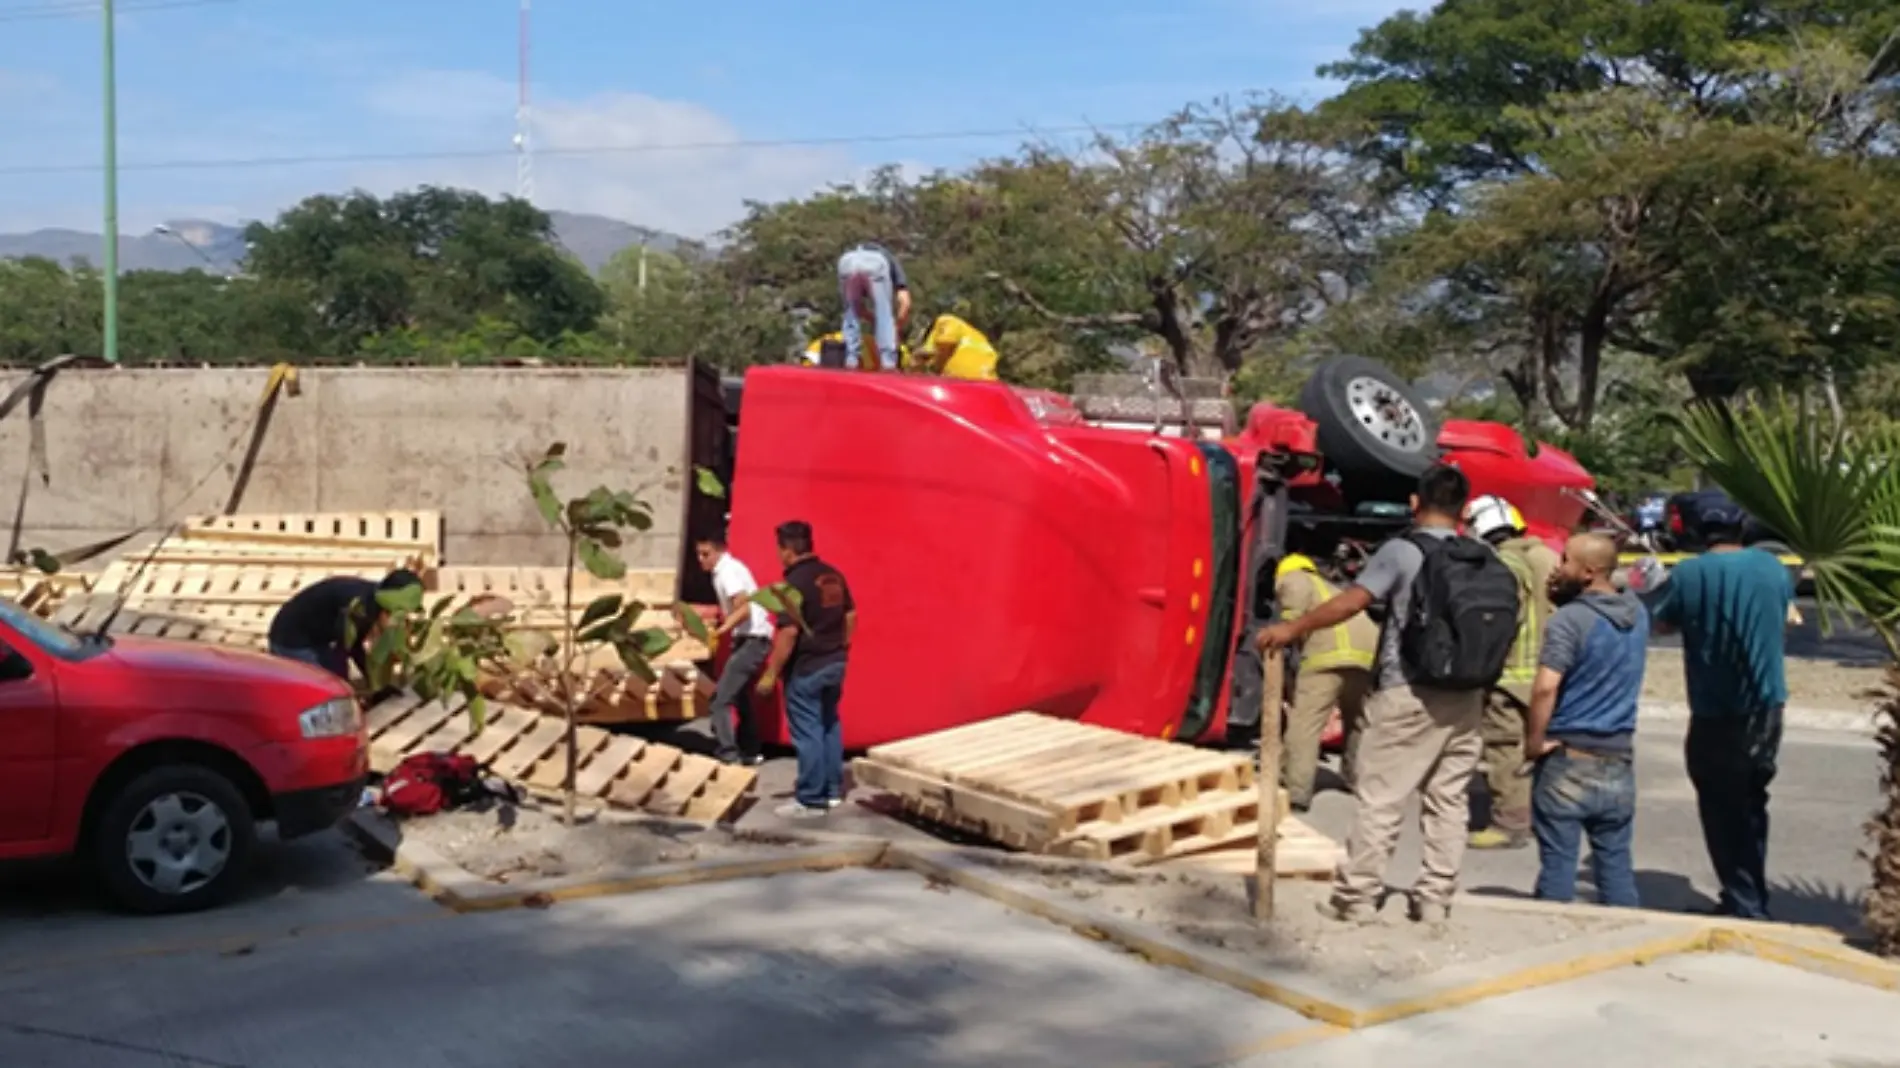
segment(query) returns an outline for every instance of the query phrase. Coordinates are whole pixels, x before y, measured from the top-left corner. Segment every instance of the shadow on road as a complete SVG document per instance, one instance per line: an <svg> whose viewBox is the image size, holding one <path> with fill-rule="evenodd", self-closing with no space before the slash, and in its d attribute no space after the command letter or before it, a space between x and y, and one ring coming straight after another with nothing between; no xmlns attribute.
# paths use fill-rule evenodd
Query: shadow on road
<svg viewBox="0 0 1900 1068"><path fill-rule="evenodd" d="M1830 884L1817 880L1793 879L1772 884L1769 910L1774 921L1831 928L1847 937L1852 943L1867 937L1862 921L1860 892L1839 884ZM1635 875L1642 908L1693 915L1713 914L1718 900L1695 887L1689 878L1679 873L1639 869ZM1534 895L1514 888L1494 885L1469 888L1473 896L1528 900ZM1579 902L1591 902L1596 897L1587 864L1579 878Z"/></svg>

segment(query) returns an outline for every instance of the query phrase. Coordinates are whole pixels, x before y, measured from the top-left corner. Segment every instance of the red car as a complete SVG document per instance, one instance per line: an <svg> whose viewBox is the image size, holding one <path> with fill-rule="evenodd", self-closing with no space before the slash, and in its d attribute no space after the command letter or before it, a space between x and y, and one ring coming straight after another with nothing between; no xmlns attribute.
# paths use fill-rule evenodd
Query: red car
<svg viewBox="0 0 1900 1068"><path fill-rule="evenodd" d="M134 912L177 912L204 908L225 899L244 875L260 822L275 821L280 839L327 829L358 804L367 775L367 737L360 708L346 683L315 668L251 652L154 639L75 634L0 598L0 861L76 855L91 865L115 901Z"/></svg>

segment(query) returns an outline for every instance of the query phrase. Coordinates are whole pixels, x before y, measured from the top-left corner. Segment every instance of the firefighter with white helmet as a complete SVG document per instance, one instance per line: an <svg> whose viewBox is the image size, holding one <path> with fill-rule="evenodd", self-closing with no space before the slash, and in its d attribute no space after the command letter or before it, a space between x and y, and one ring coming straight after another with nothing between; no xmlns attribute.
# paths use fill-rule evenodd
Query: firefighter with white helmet
<svg viewBox="0 0 1900 1068"><path fill-rule="evenodd" d="M1483 765L1491 801L1490 823L1471 834L1468 845L1481 849L1518 848L1529 843L1531 798L1531 779L1519 773L1524 763L1525 720L1546 622L1554 611L1548 590L1549 578L1560 562L1560 556L1540 539L1529 536L1522 515L1509 501L1497 495L1484 495L1469 501L1464 517L1467 534L1490 543L1517 578L1520 589L1520 619L1517 638L1502 678L1487 699L1483 723L1484 748Z"/></svg>
<svg viewBox="0 0 1900 1068"><path fill-rule="evenodd" d="M1332 708L1338 707L1347 735L1345 777L1351 782L1355 744L1363 726L1365 701L1372 689L1372 670L1379 638L1378 626L1363 612L1338 625L1313 632L1300 643L1293 699L1286 718L1281 779L1293 810L1305 812L1312 802L1322 737ZM1338 591L1321 576L1313 559L1297 553L1282 559L1275 572L1275 603L1284 619L1295 619L1332 598Z"/></svg>

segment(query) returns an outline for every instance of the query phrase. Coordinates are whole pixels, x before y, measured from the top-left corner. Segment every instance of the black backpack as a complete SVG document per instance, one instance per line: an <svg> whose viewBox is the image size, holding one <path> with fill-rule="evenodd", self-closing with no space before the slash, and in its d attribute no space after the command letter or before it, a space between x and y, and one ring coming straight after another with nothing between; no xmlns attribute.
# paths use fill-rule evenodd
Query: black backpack
<svg viewBox="0 0 1900 1068"><path fill-rule="evenodd" d="M1405 536L1424 556L1412 586L1406 618L1402 622L1399 644L1400 660L1408 681L1447 690L1464 691L1489 689L1499 681L1516 640L1519 620L1519 584L1513 572L1489 545L1465 536L1434 537L1414 531Z"/></svg>

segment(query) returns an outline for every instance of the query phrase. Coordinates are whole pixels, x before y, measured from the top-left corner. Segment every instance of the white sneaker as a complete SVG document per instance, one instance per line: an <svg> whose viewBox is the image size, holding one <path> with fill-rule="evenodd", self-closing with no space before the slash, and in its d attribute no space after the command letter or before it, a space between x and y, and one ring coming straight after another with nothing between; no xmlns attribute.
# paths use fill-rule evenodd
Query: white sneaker
<svg viewBox="0 0 1900 1068"><path fill-rule="evenodd" d="M823 818L829 814L829 807L809 807L795 801L781 806L775 810L776 814L782 818L800 820Z"/></svg>

